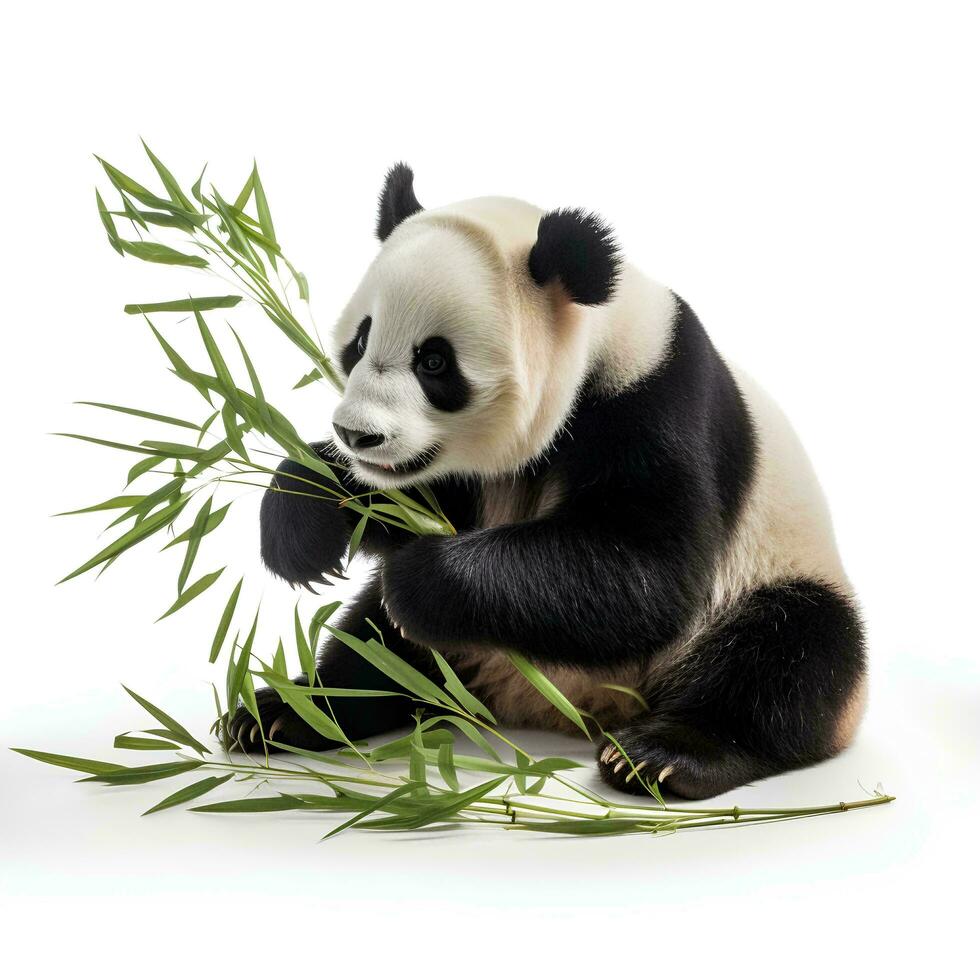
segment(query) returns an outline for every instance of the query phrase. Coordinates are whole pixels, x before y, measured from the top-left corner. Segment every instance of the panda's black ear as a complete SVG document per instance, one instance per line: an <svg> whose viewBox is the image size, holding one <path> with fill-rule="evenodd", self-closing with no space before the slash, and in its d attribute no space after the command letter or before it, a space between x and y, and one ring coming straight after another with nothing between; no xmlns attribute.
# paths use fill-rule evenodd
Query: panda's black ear
<svg viewBox="0 0 980 980"><path fill-rule="evenodd" d="M411 168L403 162L398 162L388 171L382 191L379 198L376 234L380 241L384 242L401 221L424 209L415 196L413 186L414 175Z"/></svg>
<svg viewBox="0 0 980 980"><path fill-rule="evenodd" d="M537 239L528 257L529 272L535 283L541 286L555 279L559 280L573 302L585 305L600 305L606 303L613 294L620 272L619 250L611 229L598 215L579 209L559 209L545 214L539 222Z"/></svg>

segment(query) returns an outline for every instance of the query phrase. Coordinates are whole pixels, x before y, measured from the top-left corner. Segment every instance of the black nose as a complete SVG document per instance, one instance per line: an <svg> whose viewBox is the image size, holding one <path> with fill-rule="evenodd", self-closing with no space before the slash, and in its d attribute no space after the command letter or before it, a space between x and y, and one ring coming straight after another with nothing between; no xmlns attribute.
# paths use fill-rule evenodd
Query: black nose
<svg viewBox="0 0 980 980"><path fill-rule="evenodd" d="M347 428L335 423L334 428L341 441L352 449L364 449L380 446L385 440L385 435L378 433L370 433Z"/></svg>

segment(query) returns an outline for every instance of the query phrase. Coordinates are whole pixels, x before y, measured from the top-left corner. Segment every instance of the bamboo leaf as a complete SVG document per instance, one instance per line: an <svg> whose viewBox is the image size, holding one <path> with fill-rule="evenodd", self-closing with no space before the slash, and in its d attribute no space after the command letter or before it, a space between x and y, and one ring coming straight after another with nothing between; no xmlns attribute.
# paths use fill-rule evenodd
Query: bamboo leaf
<svg viewBox="0 0 980 980"><path fill-rule="evenodd" d="M229 597L224 609L214 636L209 657L209 663L214 663L217 659L222 648L230 626L243 584L244 578L240 578Z"/></svg>
<svg viewBox="0 0 980 980"><path fill-rule="evenodd" d="M139 767L126 768L119 770L90 776L85 778L81 782L95 781L118 785L138 784L171 777L199 768L204 765L204 761L198 760L190 760Z"/></svg>
<svg viewBox="0 0 980 980"><path fill-rule="evenodd" d="M235 307L244 297L237 295L220 296L190 298L171 301L140 304L127 304L124 308L124 312L128 314L142 314L160 312L196 312Z"/></svg>
<svg viewBox="0 0 980 980"><path fill-rule="evenodd" d="M299 606L298 601L294 609L294 628L298 657L301 669L307 676L309 684L313 684L316 678L316 670L315 659L311 643L307 641L307 637L303 631L299 615Z"/></svg>
<svg viewBox="0 0 980 980"><path fill-rule="evenodd" d="M111 246L117 251L120 256L124 256L124 252L121 244L121 240L116 229L111 216L98 190L96 190L97 205L102 223L106 231Z"/></svg>
<svg viewBox="0 0 980 980"><path fill-rule="evenodd" d="M144 315L145 320L170 361L177 376L191 385L211 404L211 396L208 389L201 381L197 373L193 371L177 352L156 329L152 322Z"/></svg>
<svg viewBox="0 0 980 980"><path fill-rule="evenodd" d="M355 557L359 548L364 533L366 529L369 515L364 513L358 522L350 539L347 560L348 567Z"/></svg>
<svg viewBox="0 0 980 980"><path fill-rule="evenodd" d="M100 408L107 410L186 428L197 430L198 426L193 423L175 417L133 408L106 403L87 401L77 401L76 404Z"/></svg>
<svg viewBox="0 0 980 980"><path fill-rule="evenodd" d="M293 390L298 390L322 378L322 374L318 368L315 368L305 375L293 386Z"/></svg>
<svg viewBox="0 0 980 980"><path fill-rule="evenodd" d="M144 738L126 733L117 736L114 741L114 748L133 750L179 750L180 746L176 743L155 738Z"/></svg>
<svg viewBox="0 0 980 980"><path fill-rule="evenodd" d="M249 668L249 662L258 624L259 613L256 611L250 631L243 646L237 664L234 660L234 643L233 645L232 654L229 658L229 664L227 678L227 702L229 711L234 711L237 706L245 676Z"/></svg>
<svg viewBox="0 0 980 980"><path fill-rule="evenodd" d="M148 457L136 463L129 471L127 476L126 487L140 476L148 472L164 461L164 457L158 455Z"/></svg>
<svg viewBox="0 0 980 980"><path fill-rule="evenodd" d="M350 634L326 624L326 629L336 638L359 654L365 659L403 687L423 700L454 707L454 703L436 684L416 669L373 639L366 642Z"/></svg>
<svg viewBox="0 0 980 980"><path fill-rule="evenodd" d="M579 712L547 677L546 677L523 656L513 651L509 651L507 655L517 669L542 696L586 734L588 738L592 738Z"/></svg>
<svg viewBox="0 0 980 980"><path fill-rule="evenodd" d="M174 520L181 512L189 499L189 494L182 494L177 502L152 515L117 539L111 544L63 578L59 583L67 581L117 556L153 534Z"/></svg>
<svg viewBox="0 0 980 980"><path fill-rule="evenodd" d="M449 742L445 742L438 748L438 766L440 774L446 783L455 791L459 791L459 782L453 759L453 745Z"/></svg>
<svg viewBox="0 0 980 980"><path fill-rule="evenodd" d="M201 533L202 537L208 535L219 526L223 521L231 506L231 502L216 510L209 514L206 524ZM187 529L172 539L161 551L164 551L186 542L190 539L192 529Z"/></svg>
<svg viewBox="0 0 980 980"><path fill-rule="evenodd" d="M121 770L125 768L121 765L82 758L14 747L11 750L32 759L52 765L92 774L102 774Z"/></svg>
<svg viewBox="0 0 980 980"><path fill-rule="evenodd" d="M247 797L240 800L226 801L189 808L193 812L234 813L250 813L283 811L310 808L310 805L295 797L284 795L276 797Z"/></svg>
<svg viewBox="0 0 980 980"><path fill-rule="evenodd" d="M319 708L313 704L311 698L296 694L292 691L291 686L275 679L267 678L270 687L275 689L284 702L288 704L309 726L329 740L350 744L340 727Z"/></svg>
<svg viewBox="0 0 980 980"><path fill-rule="evenodd" d="M430 651L445 679L445 687L466 711L473 715L481 716L493 724L497 724L496 719L486 706L467 690L451 667L442 655L434 649Z"/></svg>
<svg viewBox="0 0 980 980"><path fill-rule="evenodd" d="M144 816L170 808L200 797L232 778L235 773L228 773L222 776L210 776L191 784L172 794L142 814Z"/></svg>
<svg viewBox="0 0 980 980"><path fill-rule="evenodd" d="M391 803L403 796L414 791L418 788L414 783L408 782L380 798L350 819L344 822L324 836L322 840L328 839L337 835L355 824L371 813L385 808Z"/></svg>
<svg viewBox="0 0 980 980"><path fill-rule="evenodd" d="M201 268L206 268L208 264L207 260L200 256L191 255L184 253L165 245L151 242L139 242L120 240L120 244L124 252L142 260L153 263Z"/></svg>
<svg viewBox="0 0 980 980"><path fill-rule="evenodd" d="M184 560L178 576L178 595L182 594L188 577L193 566L210 513L213 497L208 497L199 510L190 529L188 529L188 539Z"/></svg>
<svg viewBox="0 0 980 980"><path fill-rule="evenodd" d="M162 710L124 685L124 690L153 717L164 726L170 738L192 748L200 754L209 754L209 750L192 736L184 726L180 725L177 721Z"/></svg>
<svg viewBox="0 0 980 980"><path fill-rule="evenodd" d="M186 211L193 212L195 209L193 204L182 191L178 183L171 173L157 157L151 151L145 140L141 140L143 146L146 153L157 172L173 203Z"/></svg>
<svg viewBox="0 0 980 980"><path fill-rule="evenodd" d="M129 508L143 501L143 496L135 495L129 496L117 496L97 504L71 511L59 513L53 516L70 516L87 513L109 510Z"/></svg>

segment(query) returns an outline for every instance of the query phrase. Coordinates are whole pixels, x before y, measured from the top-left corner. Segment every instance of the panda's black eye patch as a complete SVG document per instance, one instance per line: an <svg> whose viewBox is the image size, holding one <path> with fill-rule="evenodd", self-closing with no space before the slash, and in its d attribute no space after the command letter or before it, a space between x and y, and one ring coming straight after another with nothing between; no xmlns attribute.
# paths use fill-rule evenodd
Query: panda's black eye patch
<svg viewBox="0 0 980 980"><path fill-rule="evenodd" d="M365 352L371 325L371 316L366 316L361 322L353 339L346 345L341 354L341 365L346 374L350 374Z"/></svg>
<svg viewBox="0 0 980 980"><path fill-rule="evenodd" d="M433 337L428 339L416 349L413 366L420 385L429 402L437 409L449 412L462 410L470 400L470 384L460 370L452 344L443 337Z"/></svg>

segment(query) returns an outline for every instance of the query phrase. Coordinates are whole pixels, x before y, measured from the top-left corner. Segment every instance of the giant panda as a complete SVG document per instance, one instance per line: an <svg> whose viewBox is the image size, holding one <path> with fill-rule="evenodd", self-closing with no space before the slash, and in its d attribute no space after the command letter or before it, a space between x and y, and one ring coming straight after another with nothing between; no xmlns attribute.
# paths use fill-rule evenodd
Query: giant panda
<svg viewBox="0 0 980 980"><path fill-rule="evenodd" d="M643 782L657 779L663 791L694 800L834 756L851 741L863 710L866 671L862 621L836 546L828 510L807 456L783 414L751 378L721 357L687 302L621 259L611 231L596 215L575 209L543 210L518 200L492 196L425 210L414 195L412 170L400 163L386 175L375 228L382 246L336 324L333 345L347 385L332 418L332 438L312 446L327 461L341 464L349 492L430 487L459 534L422 538L370 521L361 548L377 560L374 576L345 612L342 627L366 640L378 625L391 649L432 675L431 648L439 649L503 725L574 730L516 671L502 651L518 650L615 738L596 747L600 778L617 790L644 794ZM308 584L339 573L357 515L326 498L313 500L301 466L283 463L261 505L261 554L269 570L292 584ZM330 707L350 738L361 739L404 725L415 707L407 698L333 699ZM391 690L398 686L333 638L319 653L318 674L323 686ZM330 747L268 688L257 693L266 737L309 750ZM260 744L259 726L240 708L229 728L245 751ZM611 687L634 688L646 702Z"/></svg>

